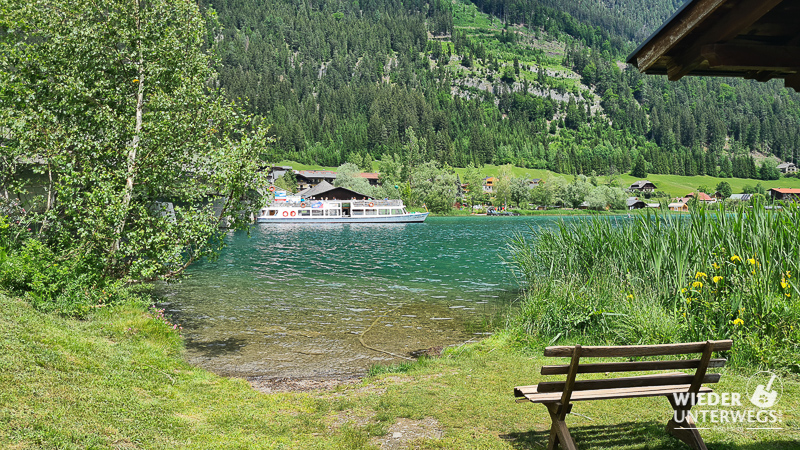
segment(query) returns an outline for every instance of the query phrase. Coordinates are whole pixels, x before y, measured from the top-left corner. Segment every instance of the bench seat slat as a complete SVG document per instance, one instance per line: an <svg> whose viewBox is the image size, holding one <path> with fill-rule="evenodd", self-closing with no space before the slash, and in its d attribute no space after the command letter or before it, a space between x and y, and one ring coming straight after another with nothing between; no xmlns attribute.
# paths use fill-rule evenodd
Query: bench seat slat
<svg viewBox="0 0 800 450"><path fill-rule="evenodd" d="M614 362L604 363L580 364L578 368L578 374L595 373L664 370L693 369L699 367L700 359L691 359L687 360L649 361ZM543 366L541 370L541 375L552 375L567 374L569 369L570 365L553 365L549 366ZM719 358L710 360L708 368L720 368L725 366L727 360L723 358Z"/></svg>
<svg viewBox="0 0 800 450"><path fill-rule="evenodd" d="M651 345L615 346L582 346L581 357L639 357L650 356L673 355L693 353L703 353L707 342L695 342L690 343ZM571 357L572 355L574 346L552 346L546 348L544 352L544 356L549 357ZM726 351L732 348L732 340L722 340L720 341L711 341L713 345L713 351Z"/></svg>
<svg viewBox="0 0 800 450"><path fill-rule="evenodd" d="M665 386L679 384L691 384L695 377L693 374L675 373L663 374L628 377L623 377L607 379L581 380L575 382L572 391L578 391L620 388L636 388L648 386ZM538 392L562 392L565 388L565 382L561 381L555 381L551 382L541 382L538 386ZM715 383L719 381L721 374L710 373L704 376L702 383Z"/></svg>
<svg viewBox="0 0 800 450"><path fill-rule="evenodd" d="M572 394L571 401L578 401L597 400L621 398L631 398L661 396L676 393L683 393L688 391L690 384L680 384L682 385L656 386L612 389L602 389L590 391L577 391ZM529 401L535 403L555 403L560 401L561 397L561 393L556 392L552 393L541 393L537 391L537 385L521 386L514 388L515 397L521 397L518 402ZM702 386L698 392L705 393L714 392L710 387Z"/></svg>

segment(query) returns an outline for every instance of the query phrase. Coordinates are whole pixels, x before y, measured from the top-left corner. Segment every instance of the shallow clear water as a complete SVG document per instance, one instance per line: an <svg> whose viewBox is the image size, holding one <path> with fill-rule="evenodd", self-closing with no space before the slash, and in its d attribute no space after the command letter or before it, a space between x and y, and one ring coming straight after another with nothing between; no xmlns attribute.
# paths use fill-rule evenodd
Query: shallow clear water
<svg viewBox="0 0 800 450"><path fill-rule="evenodd" d="M251 233L229 233L227 247L217 261L193 265L188 279L178 284L161 287L164 308L184 327L189 361L221 374L239 376L296 377L327 377L363 373L371 364L400 362L413 351L465 342L483 331L480 324L511 303L518 295L519 285L502 260L510 236L531 226L551 226L555 218L494 217L467 217L459 218L429 218L424 224L330 224L308 225L269 224L253 226Z"/></svg>

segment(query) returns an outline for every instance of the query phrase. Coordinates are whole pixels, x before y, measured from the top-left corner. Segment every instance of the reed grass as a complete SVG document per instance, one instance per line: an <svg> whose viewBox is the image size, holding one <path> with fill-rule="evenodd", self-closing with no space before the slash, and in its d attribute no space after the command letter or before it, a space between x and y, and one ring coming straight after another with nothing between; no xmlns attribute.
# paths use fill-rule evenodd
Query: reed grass
<svg viewBox="0 0 800 450"><path fill-rule="evenodd" d="M593 217L577 221L562 222L555 228L532 228L529 232L515 236L509 245L511 259L527 286L527 294L514 325L520 331L555 340L569 335L622 344L734 338L733 364L766 366L800 371L800 307L796 301L800 293L796 282L800 267L800 216L797 204L769 210L760 205L752 207L720 208L713 211L697 208L687 215L649 212L630 218Z"/></svg>

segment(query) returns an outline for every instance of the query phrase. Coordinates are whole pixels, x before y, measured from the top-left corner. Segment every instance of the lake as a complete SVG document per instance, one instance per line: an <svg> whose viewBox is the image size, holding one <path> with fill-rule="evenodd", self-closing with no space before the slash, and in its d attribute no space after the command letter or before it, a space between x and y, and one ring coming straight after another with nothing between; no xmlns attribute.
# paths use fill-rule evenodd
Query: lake
<svg viewBox="0 0 800 450"><path fill-rule="evenodd" d="M552 226L558 217L432 217L422 224L265 224L253 226L250 232L231 232L226 236L227 246L217 261L197 263L181 283L161 286L162 307L184 328L188 361L222 375L238 376L325 378L362 374L373 364L398 363L414 352L434 347L458 344L486 335L485 323L503 311L519 297L520 286L503 259L508 241L515 232L525 232L529 226Z"/></svg>

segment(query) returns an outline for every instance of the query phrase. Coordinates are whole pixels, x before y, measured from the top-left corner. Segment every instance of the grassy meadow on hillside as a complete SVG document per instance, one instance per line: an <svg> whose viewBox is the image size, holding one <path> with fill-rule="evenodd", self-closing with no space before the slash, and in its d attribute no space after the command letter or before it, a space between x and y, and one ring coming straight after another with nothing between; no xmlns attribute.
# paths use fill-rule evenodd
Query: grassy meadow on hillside
<svg viewBox="0 0 800 450"><path fill-rule="evenodd" d="M800 177L781 178L777 180L764 181L760 180L740 178L721 178L706 176L686 176L649 174L646 178L654 183L659 191L665 192L672 197L681 197L696 190L701 186L707 186L712 194L717 185L723 181L728 182L731 186L733 193L740 193L745 186L754 186L760 183L765 189L776 188L800 188ZM530 169L515 167L511 171L512 177L520 177L533 179L537 178L546 179L550 177L561 177L570 182L574 177L570 175L557 173L542 169ZM297 163L293 161L285 160L274 165L290 166L297 170L336 170L336 167L327 167ZM616 176L617 183L622 187L626 187L639 179L626 174ZM496 176L499 171L499 166L487 164L480 168L481 174L485 176ZM466 169L462 168L455 168L456 173L463 176ZM373 161L373 171L378 171L378 161ZM607 177L598 176L600 182L606 181Z"/></svg>

